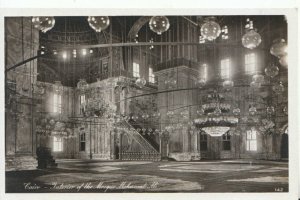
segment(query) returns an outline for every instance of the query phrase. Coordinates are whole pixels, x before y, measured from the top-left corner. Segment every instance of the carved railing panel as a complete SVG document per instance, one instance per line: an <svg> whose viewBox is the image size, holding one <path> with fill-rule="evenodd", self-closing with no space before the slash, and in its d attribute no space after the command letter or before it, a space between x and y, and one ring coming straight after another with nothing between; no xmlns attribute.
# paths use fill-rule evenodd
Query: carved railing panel
<svg viewBox="0 0 300 200"><path fill-rule="evenodd" d="M160 160L161 157L159 152L143 137L140 133L136 131L134 127L126 121L123 121L122 124L123 128L126 128L123 130L127 130L124 132L129 136L141 147L141 151L132 151L121 148L120 158L123 160L147 160L156 161Z"/></svg>

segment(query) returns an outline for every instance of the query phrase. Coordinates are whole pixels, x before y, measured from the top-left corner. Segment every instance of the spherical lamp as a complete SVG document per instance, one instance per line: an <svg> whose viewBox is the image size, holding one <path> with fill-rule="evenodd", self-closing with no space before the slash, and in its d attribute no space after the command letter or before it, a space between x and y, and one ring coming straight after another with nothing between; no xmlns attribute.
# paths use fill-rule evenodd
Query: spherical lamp
<svg viewBox="0 0 300 200"><path fill-rule="evenodd" d="M108 16L89 16L87 20L88 20L89 26L97 32L100 32L104 30L109 26L110 22L110 20Z"/></svg>
<svg viewBox="0 0 300 200"><path fill-rule="evenodd" d="M278 39L274 40L272 45L270 49L270 53L275 56L279 58L283 56L287 55L287 44L285 40L283 39Z"/></svg>
<svg viewBox="0 0 300 200"><path fill-rule="evenodd" d="M170 25L168 18L164 16L154 16L150 19L149 24L149 26L151 30L159 35L161 35L161 34L169 29Z"/></svg>
<svg viewBox="0 0 300 200"><path fill-rule="evenodd" d="M253 49L257 47L258 47L262 40L260 34L255 31L256 30L250 29L252 30L247 30L247 32L243 35L242 39L242 43L244 47L249 49Z"/></svg>
<svg viewBox="0 0 300 200"><path fill-rule="evenodd" d="M214 17L209 17L205 19L205 23L201 26L200 33L201 31L201 36L203 36L203 38L208 40L211 41L215 40L220 34L221 33L221 29L220 25L216 22Z"/></svg>
<svg viewBox="0 0 300 200"><path fill-rule="evenodd" d="M265 69L265 74L270 77L273 78L278 75L279 71L279 69L276 65L272 64L270 65L266 68Z"/></svg>
<svg viewBox="0 0 300 200"><path fill-rule="evenodd" d="M53 28L55 24L55 20L54 17L32 17L32 23L35 28L43 32L44 33L45 33Z"/></svg>

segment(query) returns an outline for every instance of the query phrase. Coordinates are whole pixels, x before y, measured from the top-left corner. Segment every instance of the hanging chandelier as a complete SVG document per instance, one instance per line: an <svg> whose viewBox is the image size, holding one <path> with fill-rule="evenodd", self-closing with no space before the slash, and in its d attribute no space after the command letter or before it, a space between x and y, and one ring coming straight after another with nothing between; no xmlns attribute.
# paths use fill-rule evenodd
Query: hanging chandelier
<svg viewBox="0 0 300 200"><path fill-rule="evenodd" d="M254 89L257 89L261 87L262 83L253 81L250 83L250 87Z"/></svg>
<svg viewBox="0 0 300 200"><path fill-rule="evenodd" d="M53 28L55 24L55 20L54 17L32 17L32 23L35 28L43 32L44 33L45 33Z"/></svg>
<svg viewBox="0 0 300 200"><path fill-rule="evenodd" d="M284 67L288 67L288 57L289 56L285 55L283 56L279 59L279 63Z"/></svg>
<svg viewBox="0 0 300 200"><path fill-rule="evenodd" d="M167 17L163 16L154 16L150 19L149 24L149 26L151 30L159 35L160 35L164 32L168 30L170 26L169 19Z"/></svg>
<svg viewBox="0 0 300 200"><path fill-rule="evenodd" d="M53 88L55 92L59 93L63 92L63 86L61 82L62 81L54 81L54 83Z"/></svg>
<svg viewBox="0 0 300 200"><path fill-rule="evenodd" d="M85 79L80 79L78 83L77 84L77 88L82 92L83 92L88 88L88 84Z"/></svg>
<svg viewBox="0 0 300 200"><path fill-rule="evenodd" d="M245 48L252 49L253 49L259 46L262 40L260 35L253 27L253 21L248 18L247 21L247 23L245 27L246 33L243 35L242 40L242 44Z"/></svg>
<svg viewBox="0 0 300 200"><path fill-rule="evenodd" d="M221 136L225 133L230 130L230 127L222 126L217 126L219 127L213 126L215 127L206 127L202 128L203 131L211 136L216 137Z"/></svg>
<svg viewBox="0 0 300 200"><path fill-rule="evenodd" d="M196 83L197 87L201 88L205 86L206 82L207 81L203 78L200 78Z"/></svg>
<svg viewBox="0 0 300 200"><path fill-rule="evenodd" d="M208 17L205 19L205 23L201 26L200 30L201 34L202 37L203 35L203 38L208 40L211 41L215 40L220 34L221 32L221 28L219 24L215 21L217 19L214 17Z"/></svg>
<svg viewBox="0 0 300 200"><path fill-rule="evenodd" d="M229 89L233 87L234 86L234 82L231 80L225 80L222 84L224 88L228 90Z"/></svg>
<svg viewBox="0 0 300 200"><path fill-rule="evenodd" d="M261 42L262 41L261 38L260 34L258 33L254 30L248 30L244 36L242 38L242 42L243 46L247 48L252 49L256 48Z"/></svg>
<svg viewBox="0 0 300 200"><path fill-rule="evenodd" d="M264 81L264 76L260 74L256 74L252 76L252 81L258 83L262 84Z"/></svg>
<svg viewBox="0 0 300 200"><path fill-rule="evenodd" d="M285 40L283 39L277 39L275 40L274 40L272 45L270 49L270 52L272 55L277 57L280 58L286 55L287 55L287 44Z"/></svg>
<svg viewBox="0 0 300 200"><path fill-rule="evenodd" d="M270 64L266 69L265 67L265 74L270 77L273 78L278 75L279 71L279 68L275 65L274 64Z"/></svg>
<svg viewBox="0 0 300 200"><path fill-rule="evenodd" d="M277 94L279 94L283 93L285 89L281 81L277 83L276 83L272 86L272 90Z"/></svg>
<svg viewBox="0 0 300 200"><path fill-rule="evenodd" d="M138 78L135 83L137 87L138 86L140 88L144 87L145 86L147 82L145 78Z"/></svg>
<svg viewBox="0 0 300 200"><path fill-rule="evenodd" d="M108 16L89 16L87 20L89 24L89 26L97 32L100 32L106 29L110 24L110 20Z"/></svg>
<svg viewBox="0 0 300 200"><path fill-rule="evenodd" d="M249 109L249 114L251 115L255 115L257 112L257 110L255 106L253 105L251 105Z"/></svg>
<svg viewBox="0 0 300 200"><path fill-rule="evenodd" d="M202 105L202 109L201 116L195 119L194 120L194 124L208 134L212 136L220 136L227 132L230 128L236 126L240 120L236 117L240 112L241 111L237 108L234 109L235 114L230 114L231 105L226 103L221 103L219 102L222 96L223 95L217 94L212 94L211 96L210 94L210 99L214 101L206 104Z"/></svg>

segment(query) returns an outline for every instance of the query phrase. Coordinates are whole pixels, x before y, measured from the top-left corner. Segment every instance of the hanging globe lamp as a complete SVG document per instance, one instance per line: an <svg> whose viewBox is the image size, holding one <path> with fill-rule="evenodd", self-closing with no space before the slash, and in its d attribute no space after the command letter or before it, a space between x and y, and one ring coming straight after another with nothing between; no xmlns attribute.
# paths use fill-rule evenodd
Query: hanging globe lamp
<svg viewBox="0 0 300 200"><path fill-rule="evenodd" d="M208 40L211 41L215 40L220 34L221 32L221 28L219 24L215 21L217 19L214 17L209 17L205 19L205 23L201 26L200 30L201 34L202 37L203 35L203 38Z"/></svg>
<svg viewBox="0 0 300 200"><path fill-rule="evenodd" d="M249 29L251 30L247 30L245 34L243 35L242 40L242 44L245 48L252 49L253 49L259 46L262 40L260 34L255 31L254 29Z"/></svg>
<svg viewBox="0 0 300 200"><path fill-rule="evenodd" d="M149 24L149 26L151 30L159 35L160 35L164 32L165 32L169 29L170 25L169 19L167 17L163 16L154 16L150 19Z"/></svg>
<svg viewBox="0 0 300 200"><path fill-rule="evenodd" d="M97 32L100 32L106 29L110 24L110 20L108 16L89 16L87 20L88 20L89 26Z"/></svg>

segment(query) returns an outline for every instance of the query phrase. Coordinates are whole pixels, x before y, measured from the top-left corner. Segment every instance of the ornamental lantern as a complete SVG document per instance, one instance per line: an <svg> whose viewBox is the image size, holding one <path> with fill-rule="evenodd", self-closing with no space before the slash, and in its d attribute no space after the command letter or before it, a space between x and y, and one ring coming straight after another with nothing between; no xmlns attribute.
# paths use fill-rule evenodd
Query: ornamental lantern
<svg viewBox="0 0 300 200"><path fill-rule="evenodd" d="M168 18L164 16L154 16L150 19L149 24L149 26L151 30L159 35L161 35L161 34L169 29L170 25Z"/></svg>
<svg viewBox="0 0 300 200"><path fill-rule="evenodd" d="M110 22L110 20L108 16L89 16L87 20L88 20L89 26L97 32L100 32L104 30L109 26Z"/></svg>

